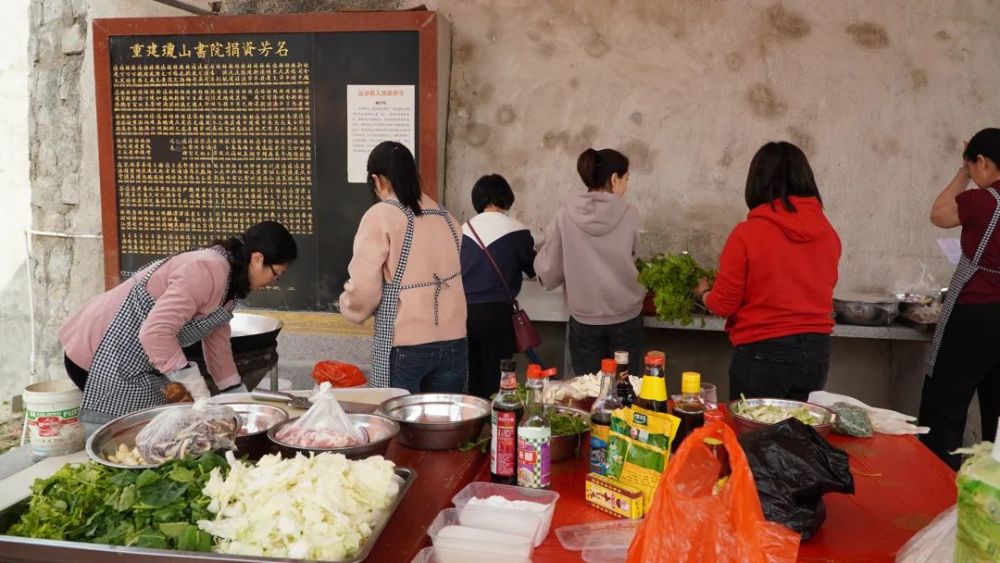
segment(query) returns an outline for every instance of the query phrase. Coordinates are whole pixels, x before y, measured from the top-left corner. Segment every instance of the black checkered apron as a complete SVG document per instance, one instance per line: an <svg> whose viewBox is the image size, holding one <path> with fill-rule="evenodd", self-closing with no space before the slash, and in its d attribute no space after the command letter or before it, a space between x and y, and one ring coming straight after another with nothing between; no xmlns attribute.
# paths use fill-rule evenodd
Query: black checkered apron
<svg viewBox="0 0 1000 563"><path fill-rule="evenodd" d="M156 302L147 291L147 284L151 276L168 259L162 259L148 266L142 278L136 281L102 338L94 357L84 391L81 416L88 422L96 422L104 419L117 417L142 409L167 403L162 390L169 381L154 368L139 340L139 331ZM192 320L182 326L177 335L180 346L185 347L201 340L232 319L236 301L221 304L219 309L207 316ZM218 252L227 254L221 247L215 247Z"/></svg>
<svg viewBox="0 0 1000 563"><path fill-rule="evenodd" d="M997 206L973 257L970 261L963 253L951 280L949 284L945 300L942 307L927 360L926 375L929 377L933 376L934 367L946 327L952 311L961 291L976 272L980 270L1000 275L1000 270L994 270L980 266L979 263L1000 219L1000 195L992 186L986 189L997 202Z"/></svg>
<svg viewBox="0 0 1000 563"><path fill-rule="evenodd" d="M392 281L383 283L382 299L375 313L372 362L372 373L371 386L376 387L390 387L390 358L394 340L394 325L398 307L400 293L405 290L423 287L435 287L434 305L435 325L438 325L438 307L440 294L443 288L449 287L447 282L461 275L460 271L444 277L434 274L434 281L402 285L402 281L408 260L412 242L415 216L411 210L393 198L382 202L392 205L399 209L406 215L407 225L399 260ZM461 239L448 213L440 209L422 209L422 215L436 215L444 218L455 240L456 252L460 253Z"/></svg>

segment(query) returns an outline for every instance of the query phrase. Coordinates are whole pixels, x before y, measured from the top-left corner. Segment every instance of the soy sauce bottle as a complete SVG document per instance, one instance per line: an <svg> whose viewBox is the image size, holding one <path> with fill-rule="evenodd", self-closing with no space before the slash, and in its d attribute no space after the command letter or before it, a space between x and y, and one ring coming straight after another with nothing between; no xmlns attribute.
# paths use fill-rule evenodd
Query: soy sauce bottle
<svg viewBox="0 0 1000 563"><path fill-rule="evenodd" d="M491 446L490 469L491 480L496 483L517 485L517 460L518 450L517 427L523 415L524 407L517 393L517 362L511 358L500 361L501 378L499 391L492 404L491 419Z"/></svg>
<svg viewBox="0 0 1000 563"><path fill-rule="evenodd" d="M705 404L700 395L701 391L701 374L697 372L682 372L682 399L673 405L673 414L680 419L680 424L671 450L675 452L687 435L704 425Z"/></svg>
<svg viewBox="0 0 1000 563"><path fill-rule="evenodd" d="M629 366L629 353L626 351L616 351L614 354L614 361L616 365L616 380L617 378L616 388L618 396L625 407L631 407L635 400L635 393L630 379Z"/></svg>

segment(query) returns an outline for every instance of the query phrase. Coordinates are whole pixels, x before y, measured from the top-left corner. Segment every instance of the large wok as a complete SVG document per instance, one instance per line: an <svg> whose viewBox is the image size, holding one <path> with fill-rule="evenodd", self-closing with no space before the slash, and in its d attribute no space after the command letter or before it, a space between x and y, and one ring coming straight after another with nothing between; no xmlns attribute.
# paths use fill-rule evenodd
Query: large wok
<svg viewBox="0 0 1000 563"><path fill-rule="evenodd" d="M247 389L254 389L276 365L278 360L277 345L277 337L283 326L282 321L267 316L244 313L236 313L230 322L231 334L230 341L237 369ZM201 342L197 342L191 346L184 348L185 355L189 360L197 363L210 390L214 395L218 390L207 369L204 358Z"/></svg>

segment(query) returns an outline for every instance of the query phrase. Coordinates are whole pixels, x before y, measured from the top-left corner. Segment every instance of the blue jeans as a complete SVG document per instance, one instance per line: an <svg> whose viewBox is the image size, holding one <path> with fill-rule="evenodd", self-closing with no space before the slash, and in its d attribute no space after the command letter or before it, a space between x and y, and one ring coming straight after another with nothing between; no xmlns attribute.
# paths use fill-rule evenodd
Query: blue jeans
<svg viewBox="0 0 1000 563"><path fill-rule="evenodd" d="M412 393L431 392L454 393L465 393L467 388L468 366L468 350L466 338L456 340L435 342L417 345L392 347L390 358L390 383L392 387L405 389Z"/></svg>

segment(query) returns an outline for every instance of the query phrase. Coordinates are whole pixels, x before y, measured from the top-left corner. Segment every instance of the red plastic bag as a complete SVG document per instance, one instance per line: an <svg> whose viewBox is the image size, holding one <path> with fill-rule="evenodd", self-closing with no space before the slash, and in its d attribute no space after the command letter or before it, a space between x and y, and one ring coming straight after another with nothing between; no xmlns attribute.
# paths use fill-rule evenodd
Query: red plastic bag
<svg viewBox="0 0 1000 563"><path fill-rule="evenodd" d="M335 388L353 387L364 385L367 381L360 369L355 365L338 361L324 360L315 364L313 371L313 378L317 386L325 381L330 383Z"/></svg>
<svg viewBox="0 0 1000 563"><path fill-rule="evenodd" d="M667 470L660 480L651 505L629 548L627 563L674 562L739 562L755 563L796 561L800 535L783 526L765 520L752 474L745 456L733 431L722 422L711 422L687 436L676 454L671 457ZM718 479L720 463L704 442L704 438L720 439L727 452L731 471L728 481L717 495L712 494Z"/></svg>

